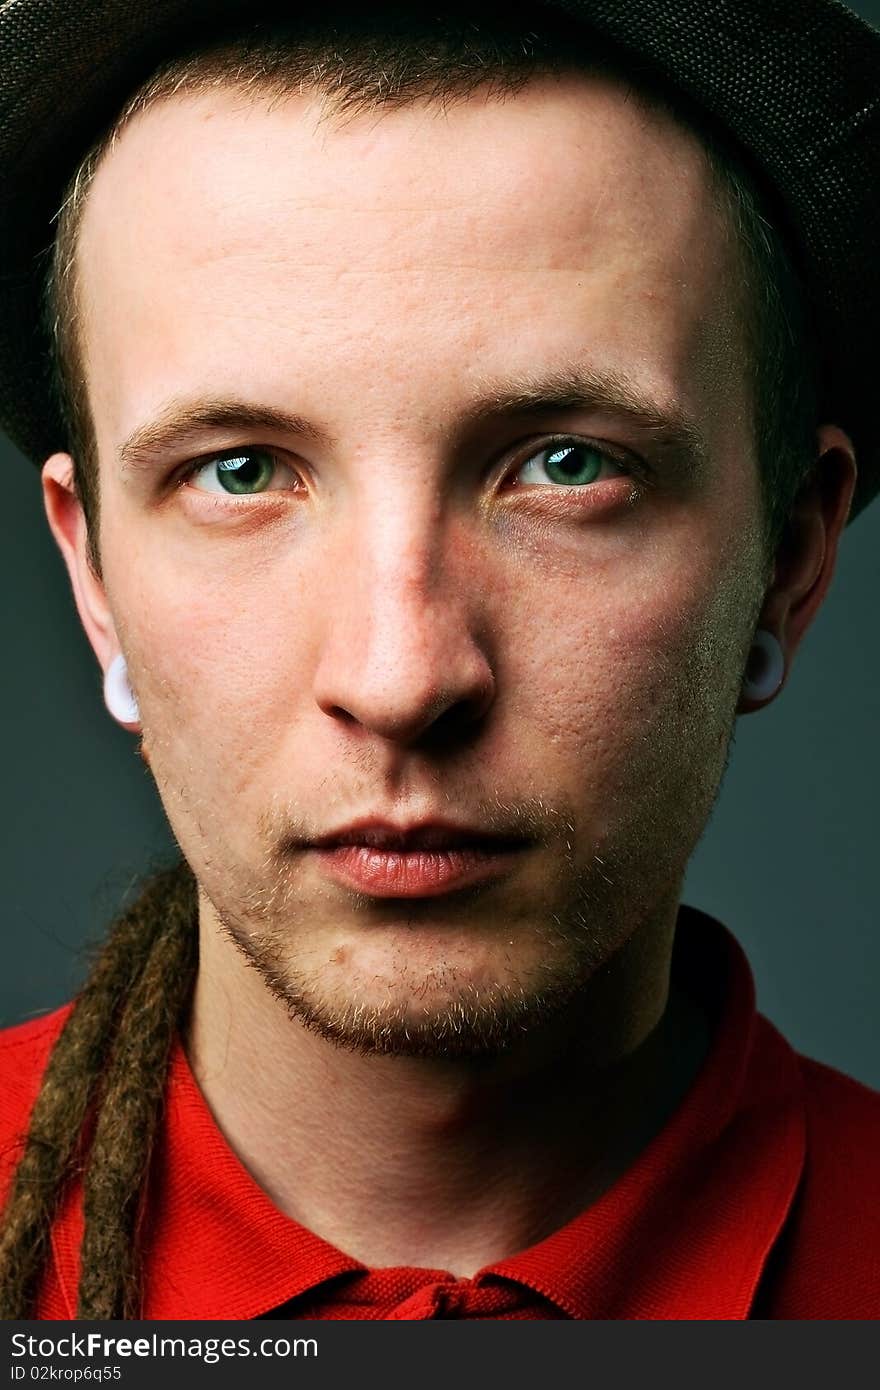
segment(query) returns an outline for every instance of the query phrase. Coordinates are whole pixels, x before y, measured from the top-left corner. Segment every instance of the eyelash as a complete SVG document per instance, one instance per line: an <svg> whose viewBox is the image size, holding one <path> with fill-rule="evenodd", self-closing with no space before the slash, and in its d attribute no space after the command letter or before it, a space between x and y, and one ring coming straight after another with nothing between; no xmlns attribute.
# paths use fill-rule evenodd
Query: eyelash
<svg viewBox="0 0 880 1390"><path fill-rule="evenodd" d="M639 465L633 457L619 454L586 438L558 434L547 438L521 461L514 471L514 480L536 457L571 445L585 447L629 477L634 484L646 484L645 468ZM249 445L194 460L187 464L176 480L176 486L184 486L201 470L226 460L261 454L270 455L278 465L285 463L279 453L271 447ZM204 490L203 495L209 496L218 504L236 497L260 497L283 490L268 488L262 492L234 494L223 491L216 492ZM596 489L597 481L609 481L600 479L584 484L559 485L539 484L554 492L579 492ZM292 465L285 465L295 472Z"/></svg>

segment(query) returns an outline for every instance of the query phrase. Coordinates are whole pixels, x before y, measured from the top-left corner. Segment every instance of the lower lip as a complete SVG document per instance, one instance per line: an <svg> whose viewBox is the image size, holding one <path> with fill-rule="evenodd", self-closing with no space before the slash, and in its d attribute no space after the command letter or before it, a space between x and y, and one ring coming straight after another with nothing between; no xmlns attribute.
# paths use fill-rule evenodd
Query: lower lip
<svg viewBox="0 0 880 1390"><path fill-rule="evenodd" d="M495 850L471 848L430 851L391 852L365 846L350 845L315 851L323 870L336 881L355 890L375 897L388 898L430 897L477 884L509 870L523 847Z"/></svg>

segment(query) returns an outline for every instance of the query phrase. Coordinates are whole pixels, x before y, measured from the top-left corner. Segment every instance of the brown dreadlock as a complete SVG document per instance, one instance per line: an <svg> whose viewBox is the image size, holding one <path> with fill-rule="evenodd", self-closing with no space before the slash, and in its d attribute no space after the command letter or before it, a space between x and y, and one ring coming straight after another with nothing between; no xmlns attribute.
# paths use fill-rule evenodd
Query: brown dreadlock
<svg viewBox="0 0 880 1390"><path fill-rule="evenodd" d="M85 1223L77 1317L87 1319L131 1318L140 1316L136 1233L143 1186L159 1112L174 1029L191 996L196 964L196 886L190 868L183 862L152 877L134 904L116 922L54 1048L31 1117L30 1128L5 1211L0 1247L0 1316L6 1319L29 1317L46 1253L50 1228L65 1183L86 1160L84 1192ZM88 1156L83 1155L83 1132L93 1129Z"/></svg>
<svg viewBox="0 0 880 1390"><path fill-rule="evenodd" d="M32 1116L30 1130L6 1208L0 1242L0 1316L14 1319L29 1316L46 1255L49 1233L65 1185L77 1171L84 1171L85 1224L77 1317L101 1319L139 1316L137 1234L173 1035L191 994L196 966L196 888L191 869L184 864L151 880L137 903L119 919L54 1048ZM434 6L420 14L412 4L336 7L327 0L319 16L285 24L257 23L172 58L137 92L112 127L85 157L65 194L46 291L46 315L53 339L55 384L74 458L74 483L87 521L90 564L100 578L98 458L77 337L76 239L84 201L100 159L131 116L173 92L226 83L270 95L307 89L322 95L339 115L427 99L442 102L489 84L513 92L534 74L567 68L627 72L579 29L536 5L530 10L478 0ZM755 428L764 489L768 553L772 555L793 497L810 462L816 410L807 385L813 355L794 270L748 173L698 121L697 128L742 257L747 349L752 355L755 381ZM695 124L671 100L665 103L687 124Z"/></svg>

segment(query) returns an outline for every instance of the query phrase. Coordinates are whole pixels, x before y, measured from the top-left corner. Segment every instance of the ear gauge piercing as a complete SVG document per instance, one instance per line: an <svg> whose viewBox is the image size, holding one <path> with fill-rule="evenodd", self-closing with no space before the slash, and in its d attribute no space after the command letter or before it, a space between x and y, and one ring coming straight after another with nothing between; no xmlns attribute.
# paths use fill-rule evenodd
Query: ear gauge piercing
<svg viewBox="0 0 880 1390"><path fill-rule="evenodd" d="M123 725L139 723L140 713L138 705L129 683L125 657L120 653L114 658L105 672L103 686L105 703L113 718Z"/></svg>
<svg viewBox="0 0 880 1390"><path fill-rule="evenodd" d="M785 673L785 657L780 642L771 632L759 628L754 635L747 666L748 674L742 683L742 696L751 700L767 700L776 694L781 686Z"/></svg>

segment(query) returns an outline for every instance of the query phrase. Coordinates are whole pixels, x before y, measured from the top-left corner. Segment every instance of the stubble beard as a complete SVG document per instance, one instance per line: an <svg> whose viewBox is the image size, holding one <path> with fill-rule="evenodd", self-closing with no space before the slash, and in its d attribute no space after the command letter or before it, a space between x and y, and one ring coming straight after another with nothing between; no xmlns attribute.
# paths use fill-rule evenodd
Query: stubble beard
<svg viewBox="0 0 880 1390"><path fill-rule="evenodd" d="M225 933L292 1018L331 1043L362 1054L443 1058L497 1057L530 1031L538 1017L545 1022L569 1005L583 971L571 961L554 971L548 964L536 969L530 977L481 989L462 977L456 967L441 962L417 981L402 968L381 1003L362 999L355 981L347 994L330 994L317 975L302 969L289 947L282 928L255 933L225 913L217 916ZM405 927L418 932L418 922L407 917Z"/></svg>

